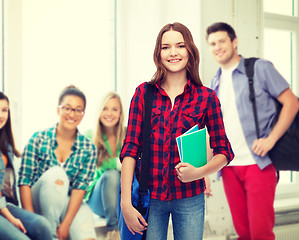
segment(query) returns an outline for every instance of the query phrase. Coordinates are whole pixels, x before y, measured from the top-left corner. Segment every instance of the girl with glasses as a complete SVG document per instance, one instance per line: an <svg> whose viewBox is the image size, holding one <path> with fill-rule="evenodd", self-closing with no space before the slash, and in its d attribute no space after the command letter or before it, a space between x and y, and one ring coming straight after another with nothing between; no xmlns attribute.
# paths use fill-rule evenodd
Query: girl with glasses
<svg viewBox="0 0 299 240"><path fill-rule="evenodd" d="M86 99L84 94L77 87L71 86L66 88L61 92L58 103L57 112L59 119L58 123L54 126L45 130L37 132L32 136L25 148L22 157L22 161L19 173L19 181L21 202L24 208L32 212L36 212L44 216L49 220L51 227L52 237L59 240L71 238L72 240L77 239L96 239L92 214L88 206L82 202L89 183L93 178L96 162L96 148L92 142L78 131L78 126L83 118L86 105Z"/></svg>

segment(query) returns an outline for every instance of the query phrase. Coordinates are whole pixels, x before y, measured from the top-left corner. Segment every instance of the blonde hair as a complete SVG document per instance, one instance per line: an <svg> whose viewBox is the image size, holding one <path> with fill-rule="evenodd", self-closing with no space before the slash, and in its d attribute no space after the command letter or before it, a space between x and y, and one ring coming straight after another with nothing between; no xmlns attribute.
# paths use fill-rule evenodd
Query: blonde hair
<svg viewBox="0 0 299 240"><path fill-rule="evenodd" d="M107 161L109 157L114 157L109 155L105 142L103 138L104 132L104 127L99 120L105 105L109 100L114 98L118 100L120 105L120 118L116 126L115 125L116 138L117 146L122 145L125 135L124 120L124 116L122 104L120 97L117 93L113 92L109 92L103 99L100 105L99 104L99 109L97 117L96 126L93 137L94 144L96 145L98 152L97 167L102 165L103 161Z"/></svg>

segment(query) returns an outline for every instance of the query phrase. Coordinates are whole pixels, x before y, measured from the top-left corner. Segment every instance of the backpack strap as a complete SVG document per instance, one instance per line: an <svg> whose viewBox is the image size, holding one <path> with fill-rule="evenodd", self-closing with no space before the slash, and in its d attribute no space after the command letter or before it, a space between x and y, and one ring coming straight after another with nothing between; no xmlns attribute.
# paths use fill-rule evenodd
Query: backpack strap
<svg viewBox="0 0 299 240"><path fill-rule="evenodd" d="M246 74L248 78L249 84L249 89L250 93L249 97L251 102L252 102L253 111L254 115L254 119L255 123L256 131L257 138L260 138L259 125L258 120L256 103L255 98L254 85L253 87L254 66L255 62L260 58L256 58L252 57L253 58L249 58L245 59L245 64ZM276 170L277 176L277 183L279 182L280 176L279 172L280 171Z"/></svg>
<svg viewBox="0 0 299 240"><path fill-rule="evenodd" d="M253 111L254 115L254 119L255 123L256 131L257 138L260 138L259 126L258 119L256 103L255 96L254 88L253 84L254 84L253 78L254 74L254 65L257 59L259 58L257 58L251 57L253 58L249 58L245 59L245 64L246 74L248 78L249 86L249 90L250 94L249 97L251 102L252 102Z"/></svg>
<svg viewBox="0 0 299 240"><path fill-rule="evenodd" d="M141 168L139 184L139 189L138 194L141 195L146 195L147 193L148 175L148 171L150 163L150 159L151 147L150 149L151 141L151 137L150 139L151 131L151 120L152 106L155 90L155 86L151 84L147 84L147 86L145 94L145 101L143 127L143 140L142 151L141 162L140 166ZM138 198L141 199L143 198Z"/></svg>

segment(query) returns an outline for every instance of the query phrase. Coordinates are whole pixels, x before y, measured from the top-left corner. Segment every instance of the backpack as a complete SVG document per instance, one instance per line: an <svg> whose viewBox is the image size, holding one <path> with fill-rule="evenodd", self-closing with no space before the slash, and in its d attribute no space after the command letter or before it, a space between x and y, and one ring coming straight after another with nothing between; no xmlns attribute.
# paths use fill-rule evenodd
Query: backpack
<svg viewBox="0 0 299 240"><path fill-rule="evenodd" d="M286 170L299 171L299 113L298 111L292 123L287 131L283 135L276 143L272 149L268 153L270 158L277 171L282 170ZM246 74L248 78L249 84L250 96L250 100L252 104L256 129L257 138L260 138L258 119L256 107L255 96L253 85L254 66L255 62L259 58L249 58L245 60L245 64ZM274 126L278 119L280 112L282 106L277 99L275 99L276 109L276 115L274 120L272 124L272 128Z"/></svg>

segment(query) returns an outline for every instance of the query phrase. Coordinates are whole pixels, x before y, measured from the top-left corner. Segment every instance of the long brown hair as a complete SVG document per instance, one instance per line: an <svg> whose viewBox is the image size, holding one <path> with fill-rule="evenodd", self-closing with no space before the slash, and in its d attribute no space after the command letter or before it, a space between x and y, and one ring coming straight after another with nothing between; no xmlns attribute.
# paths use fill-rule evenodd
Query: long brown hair
<svg viewBox="0 0 299 240"><path fill-rule="evenodd" d="M104 131L104 127L101 123L99 119L102 112L106 103L111 99L115 98L119 101L121 110L120 117L119 121L115 127L116 137L117 146L121 145L124 139L125 135L124 120L124 116L122 104L120 97L117 93L113 92L109 92L104 98L99 107L98 117L97 118L95 131L93 137L93 139L98 151L98 155L97 166L99 166L104 162L102 161L108 160L109 157L114 157L109 155L105 142L103 138Z"/></svg>
<svg viewBox="0 0 299 240"><path fill-rule="evenodd" d="M9 144L12 148L13 153L16 157L20 157L21 155L19 151L16 148L13 135L11 123L11 118L10 109L8 109L8 117L7 121L4 126L0 129L0 150L2 153L3 154L7 156L8 150L8 149ZM9 106L9 100L7 96L4 93L0 92L0 100L6 100Z"/></svg>
<svg viewBox="0 0 299 240"><path fill-rule="evenodd" d="M199 73L199 65L200 59L198 50L194 43L192 35L189 29L181 23L176 22L174 23L165 25L160 31L157 37L156 42L153 58L157 69L150 83L154 84L158 82L162 82L165 78L167 73L167 69L165 67L162 63L161 58L161 52L162 38L164 33L171 30L179 32L182 34L186 48L188 52L189 59L186 67L187 73L187 78L191 80L195 85L199 86L203 85L200 78Z"/></svg>

